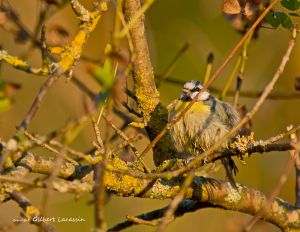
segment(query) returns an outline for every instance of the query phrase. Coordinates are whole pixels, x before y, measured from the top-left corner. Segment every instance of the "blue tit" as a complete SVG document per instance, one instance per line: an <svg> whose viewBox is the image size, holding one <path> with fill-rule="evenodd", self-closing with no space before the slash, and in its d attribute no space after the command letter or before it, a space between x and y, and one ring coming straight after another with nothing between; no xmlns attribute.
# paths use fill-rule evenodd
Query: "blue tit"
<svg viewBox="0 0 300 232"><path fill-rule="evenodd" d="M185 83L179 98L174 101L168 108L169 114L169 123L180 112L189 105L192 100L197 97L196 101L180 120L173 125L169 132L177 151L182 154L188 159L203 152L216 143L239 122L239 117L238 113L230 104L223 102L216 98L210 95L209 91L207 90L198 95L203 86L199 81L191 80ZM236 187L233 177L233 173L236 174L237 168L231 157L226 157L221 160L225 168L227 177L232 185ZM227 147L228 141L222 146Z"/></svg>

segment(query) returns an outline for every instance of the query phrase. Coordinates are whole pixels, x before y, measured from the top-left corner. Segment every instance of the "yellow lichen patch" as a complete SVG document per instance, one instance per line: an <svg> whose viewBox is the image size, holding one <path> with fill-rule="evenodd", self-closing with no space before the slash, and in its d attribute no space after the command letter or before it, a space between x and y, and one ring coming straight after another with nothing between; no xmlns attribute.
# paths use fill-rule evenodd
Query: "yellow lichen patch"
<svg viewBox="0 0 300 232"><path fill-rule="evenodd" d="M15 67L28 67L29 65L25 62L21 60L16 57L14 57L10 56L12 57L7 57L7 60L6 58L7 63L11 64Z"/></svg>
<svg viewBox="0 0 300 232"><path fill-rule="evenodd" d="M59 63L60 67L64 72L68 70L73 64L75 59L78 59L80 56L82 52L83 46L86 41L86 37L87 37L86 33L82 30L80 30L73 40L70 44L71 45L66 46L65 50L61 55L61 60Z"/></svg>
<svg viewBox="0 0 300 232"><path fill-rule="evenodd" d="M106 174L104 179L106 188L112 191L122 193L122 195L136 195L140 193L144 189L147 184L147 180L141 180L137 178L124 174L120 174L112 171L115 170L122 170L126 171L127 170L129 171L127 164L123 161L116 157L113 157L115 158L109 160L107 167L107 171L108 173ZM135 171L134 169L131 171Z"/></svg>
<svg viewBox="0 0 300 232"><path fill-rule="evenodd" d="M101 5L101 10L103 11L107 11L108 9L107 3L106 2L102 2Z"/></svg>
<svg viewBox="0 0 300 232"><path fill-rule="evenodd" d="M9 64L10 64L15 67L29 67L29 65L24 61L19 59L19 58L9 55L8 55L6 51L0 51L0 61L3 60Z"/></svg>
<svg viewBox="0 0 300 232"><path fill-rule="evenodd" d="M22 190L22 186L18 184L14 183L4 182L2 183L0 183L0 201L4 201L2 200L6 199L1 197L8 195L13 192L16 191L20 191Z"/></svg>
<svg viewBox="0 0 300 232"><path fill-rule="evenodd" d="M136 194L142 191L142 186L140 185L140 181L137 180L139 179L126 175L121 175L114 173L110 173L109 175L105 175L104 181L105 179L105 184L106 188L112 191L117 192L123 193L126 195Z"/></svg>
<svg viewBox="0 0 300 232"><path fill-rule="evenodd" d="M93 12L91 12L90 15L90 22L88 23L83 24L82 26L83 28L87 28L90 34L93 30L94 30L101 16L99 12L97 11Z"/></svg>
<svg viewBox="0 0 300 232"><path fill-rule="evenodd" d="M89 17L87 22L82 22L81 27L80 25L80 30L71 42L67 46L63 47L53 47L48 49L51 53L60 55L61 60L57 63L54 64L58 65L57 70L63 73L69 70L73 65L76 59L78 59L82 53L83 47L86 42L89 35L95 28L101 16L100 11L95 11L93 12L89 12ZM10 64L14 67L25 71L30 73L47 75L49 72L48 68L34 69L29 66L26 62L19 59L15 57L8 55L6 51L0 51L0 61L4 61ZM102 3L101 7L102 11L106 11L108 7L106 3Z"/></svg>
<svg viewBox="0 0 300 232"><path fill-rule="evenodd" d="M75 37L74 40L70 43L69 47L67 47L68 52L72 54L74 58L78 58L78 57L82 52L83 46L86 41L87 37L87 33L82 30L81 29Z"/></svg>
<svg viewBox="0 0 300 232"><path fill-rule="evenodd" d="M47 75L48 73L48 68L43 68L41 69L37 68L33 68L26 62L22 60L17 57L9 55L6 51L2 50L2 52L0 49L0 61L3 61L13 66L14 68L22 70L29 73L36 74Z"/></svg>
<svg viewBox="0 0 300 232"><path fill-rule="evenodd" d="M225 197L225 201L231 204L237 204L241 199L242 198L241 193L241 186L239 186L238 184L237 189L236 189L231 186L231 184L228 184L227 186L229 190L228 193L229 194Z"/></svg>
<svg viewBox="0 0 300 232"><path fill-rule="evenodd" d="M145 128L145 124L144 123L136 122L132 122L128 125L138 128Z"/></svg>
<svg viewBox="0 0 300 232"><path fill-rule="evenodd" d="M63 48L51 48L51 52L55 54L59 54L61 55L61 59L59 63L60 69L64 72L65 72L71 68L74 63L74 61L80 57L82 53L84 44L86 43L89 35L95 28L100 18L100 15L98 11L94 12L90 12L90 21L82 24L81 28L70 44Z"/></svg>
<svg viewBox="0 0 300 232"><path fill-rule="evenodd" d="M26 218L31 219L35 216L40 214L40 212L36 207L32 206L27 206L26 209L25 214Z"/></svg>
<svg viewBox="0 0 300 232"><path fill-rule="evenodd" d="M248 136L239 136L239 134L236 138L236 141L230 144L230 147L233 149L237 149L241 152L243 153L247 151L248 147L253 144L254 144L254 134L253 132Z"/></svg>
<svg viewBox="0 0 300 232"><path fill-rule="evenodd" d="M60 54L64 52L65 50L65 48L61 47L49 47L48 50L50 53L55 54Z"/></svg>
<svg viewBox="0 0 300 232"><path fill-rule="evenodd" d="M158 179L151 189L151 193L149 197L149 198L156 199L162 199L171 198L179 192L181 187L179 185L175 186L172 185L172 182L165 180Z"/></svg>
<svg viewBox="0 0 300 232"><path fill-rule="evenodd" d="M146 125L148 123L150 119L150 115L154 110L159 102L159 99L158 94L155 94L155 97L153 96L154 94L146 93L149 92L149 89L140 88L136 88L135 90L135 94L138 100L139 105L139 109L143 116L143 121Z"/></svg>

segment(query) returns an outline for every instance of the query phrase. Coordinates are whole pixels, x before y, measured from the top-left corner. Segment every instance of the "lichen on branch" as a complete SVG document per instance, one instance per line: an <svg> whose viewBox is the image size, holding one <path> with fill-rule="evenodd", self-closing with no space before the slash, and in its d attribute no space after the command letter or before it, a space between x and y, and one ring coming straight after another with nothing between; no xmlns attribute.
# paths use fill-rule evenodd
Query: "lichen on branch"
<svg viewBox="0 0 300 232"><path fill-rule="evenodd" d="M143 116L143 122L139 126L144 127L148 123L151 117L151 114L155 109L159 103L159 93L156 88L154 78L153 68L151 63L149 50L146 35L144 23L144 14L141 15L130 28L130 34L132 39L133 45L132 63L133 69L134 89L138 104L138 107ZM140 0L124 0L124 11L127 23L129 23L131 19L135 17L136 12L140 12L141 6Z"/></svg>

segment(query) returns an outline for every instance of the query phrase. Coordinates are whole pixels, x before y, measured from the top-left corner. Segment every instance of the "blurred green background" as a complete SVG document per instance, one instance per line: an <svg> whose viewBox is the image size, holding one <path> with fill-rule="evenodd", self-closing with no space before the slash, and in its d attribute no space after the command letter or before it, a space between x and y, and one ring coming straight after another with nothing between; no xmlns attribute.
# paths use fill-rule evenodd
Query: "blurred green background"
<svg viewBox="0 0 300 232"><path fill-rule="evenodd" d="M173 0L156 0L147 13L146 24L151 55L155 73L162 73L185 42L189 42L190 47L180 60L170 76L180 80L202 79L207 55L211 52L215 54L214 71L221 64L234 46L241 37L225 19L221 11L221 1L191 0L187 1ZM280 28L276 30L268 29L262 29L258 40L251 42L242 90L252 90L261 91L271 78L275 71L287 46L291 34L285 29ZM69 119L78 117L84 113L83 104L83 94L76 86L62 78L48 93L30 127L30 131L44 134L64 125ZM45 81L45 77L33 76L14 69L4 63L1 73L1 79L20 83L23 87L16 93L14 107L9 111L0 114L0 138L5 140L11 137L15 132L15 126L19 124L37 93L41 84ZM239 165L239 172L236 178L238 182L253 188L259 189L267 194L272 192L289 156L288 152L257 154L246 160L246 166ZM285 131L288 124L299 125L299 100L267 100L253 119L253 128L255 135L255 139L265 139ZM241 227L250 217L244 214L216 209L204 209L177 219L168 227L167 231L241 231ZM69 194L54 193L48 215L60 217L82 217L87 221L83 223L56 223L55 226L61 231L90 231L93 225L93 206L88 204L92 195L84 194L76 202L73 195ZM124 198L112 196L106 205L105 210L107 221L110 226L125 219L125 215L135 215L166 206L169 200L162 201L133 198ZM104 15L95 32L92 34L83 54L96 59L103 58L105 45L111 41L113 26L115 1L110 4L109 12ZM294 92L294 78L300 75L300 47L298 41L285 71L275 87L275 91ZM18 0L9 0L10 4L16 9L25 25L32 29L35 25L39 9L39 1L33 0L22 1ZM45 25L59 25L67 29L70 34L74 35L78 29L78 22L69 6L56 13ZM10 54L21 56L28 48L28 44L16 44L12 35L0 29L0 43ZM0 224L12 223L12 218L16 218L20 210L12 201L0 205ZM167 104L178 96L181 86L164 82L160 88L162 103ZM95 81L87 73L86 68L88 64L80 61L75 70L75 74L94 91L100 90ZM89 147L94 136L91 126L86 129L71 146L84 151ZM294 204L294 173L293 171L279 196ZM234 64L235 57L212 85L222 89ZM268 223L260 222L254 227L253 231L279 231L276 227ZM27 61L34 66L41 66L39 50L34 50ZM40 205L42 191L36 190L27 194L34 204ZM12 231L35 231L34 226L23 224ZM126 231L152 231L153 227L137 226ZM242 98L239 103L247 105L249 110L256 100ZM146 141L138 145L141 150L145 147ZM230 103L233 98L225 98ZM86 6L91 2L86 1Z"/></svg>

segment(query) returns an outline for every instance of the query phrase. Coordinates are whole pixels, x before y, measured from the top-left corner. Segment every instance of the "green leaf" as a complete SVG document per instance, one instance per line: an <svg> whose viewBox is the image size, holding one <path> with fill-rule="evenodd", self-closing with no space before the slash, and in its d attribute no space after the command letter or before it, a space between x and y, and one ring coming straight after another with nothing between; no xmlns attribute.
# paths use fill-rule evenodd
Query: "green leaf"
<svg viewBox="0 0 300 232"><path fill-rule="evenodd" d="M290 10L294 11L299 9L300 7L300 0L282 0L281 3L282 6L289 10Z"/></svg>
<svg viewBox="0 0 300 232"><path fill-rule="evenodd" d="M110 90L113 85L115 81L114 74L112 68L112 63L110 58L106 58L106 59L102 67L98 66L94 69L91 72L91 73L95 78L102 86L102 90Z"/></svg>
<svg viewBox="0 0 300 232"><path fill-rule="evenodd" d="M102 90L100 91L109 91L113 85L115 81L115 79L112 65L112 61L110 57L110 55L112 51L112 46L109 44L107 44L105 48L105 54L106 58L104 63L102 67L98 66L97 67L92 69L91 72L91 73L102 86Z"/></svg>
<svg viewBox="0 0 300 232"><path fill-rule="evenodd" d="M266 17L266 19L271 26L275 28L278 28L281 24L284 28L288 29L291 29L293 25L292 21L288 15L286 13L277 11L278 12L269 12Z"/></svg>
<svg viewBox="0 0 300 232"><path fill-rule="evenodd" d="M267 21L272 27L277 28L279 27L280 23L280 18L276 17L276 15L274 15L278 12L273 13L275 12L270 12L266 15L266 19Z"/></svg>
<svg viewBox="0 0 300 232"><path fill-rule="evenodd" d="M285 19L282 20L281 24L284 28L288 29L292 29L293 25L292 21L289 16L285 14L286 18L285 16Z"/></svg>
<svg viewBox="0 0 300 232"><path fill-rule="evenodd" d="M0 100L0 112L2 112L6 111L10 109L12 104L11 99L7 97L1 97Z"/></svg>
<svg viewBox="0 0 300 232"><path fill-rule="evenodd" d="M101 89L100 93L96 96L96 99L95 99L99 106L102 106L105 102L111 92L112 87L115 83L115 77L113 69L113 64L110 55L112 51L112 46L109 44L106 45L105 52L106 58L104 63L102 67L100 66L93 67L89 69L90 74L95 77L96 80L100 83L102 88Z"/></svg>

